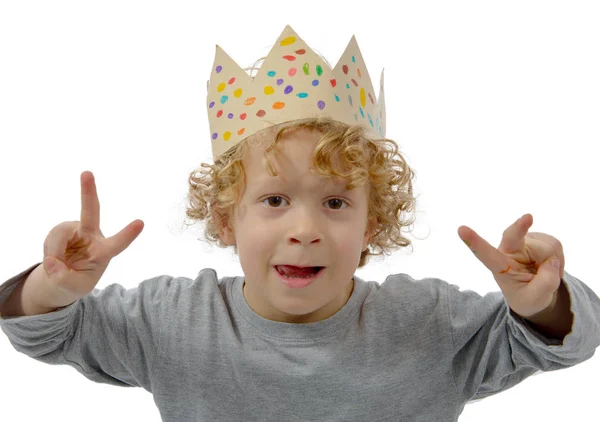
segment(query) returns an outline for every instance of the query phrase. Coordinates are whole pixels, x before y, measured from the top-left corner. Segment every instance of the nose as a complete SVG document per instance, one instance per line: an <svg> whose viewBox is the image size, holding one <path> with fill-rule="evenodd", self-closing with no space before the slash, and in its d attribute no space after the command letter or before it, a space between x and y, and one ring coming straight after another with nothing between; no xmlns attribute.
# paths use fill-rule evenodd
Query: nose
<svg viewBox="0 0 600 422"><path fill-rule="evenodd" d="M302 245L316 244L320 243L322 238L322 232L319 226L318 216L313 215L313 211L306 209L309 207L302 207L302 209L298 209L298 212L292 217L288 237L288 241L293 244L304 244Z"/></svg>

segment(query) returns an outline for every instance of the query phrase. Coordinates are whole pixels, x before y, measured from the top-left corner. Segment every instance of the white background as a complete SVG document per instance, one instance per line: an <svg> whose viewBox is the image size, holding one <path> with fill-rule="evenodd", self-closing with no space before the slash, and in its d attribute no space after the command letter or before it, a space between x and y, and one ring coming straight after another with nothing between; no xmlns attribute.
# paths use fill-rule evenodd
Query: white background
<svg viewBox="0 0 600 422"><path fill-rule="evenodd" d="M182 227L188 173L211 159L205 88L218 44L244 68L266 54L287 23L307 42L334 66L352 35L356 36L375 87L385 66L387 137L396 140L416 173L415 192L419 197L416 225L411 235L415 252L400 252L357 271L358 276L381 283L389 273L405 272L416 278L436 277L483 294L500 290L492 276L461 241L456 229L467 224L497 248L504 230L525 212L534 215L533 231L548 233L563 242L567 271L600 293L597 263L599 228L597 154L600 137L600 9L595 1L470 1L432 2L284 1L158 2L111 1L0 2L0 260L0 280L6 280L43 259L42 243L50 229L61 222L80 220L80 174L87 169L94 173L101 205L101 230L110 237L136 218L144 221L146 227L136 241L112 262L97 288L116 282L129 288L160 274L194 278L203 267L215 267L219 276L243 274L231 251L212 248L196 239L202 231ZM15 351L4 334L0 338L0 389L2 420L50 421L161 420L151 395L141 388L120 388L90 382L71 367L45 365ZM534 376L510 390L466 406L460 421L596 420L597 380L600 362L596 357L575 367Z"/></svg>

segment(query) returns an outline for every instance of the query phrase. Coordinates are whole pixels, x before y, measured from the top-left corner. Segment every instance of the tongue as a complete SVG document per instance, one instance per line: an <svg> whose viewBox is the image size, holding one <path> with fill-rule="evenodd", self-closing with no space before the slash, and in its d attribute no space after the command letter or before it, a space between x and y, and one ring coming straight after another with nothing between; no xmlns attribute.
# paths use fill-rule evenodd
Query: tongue
<svg viewBox="0 0 600 422"><path fill-rule="evenodd" d="M289 277L307 277L312 276L315 272L313 267L301 268L293 266L281 265L279 268L283 274Z"/></svg>

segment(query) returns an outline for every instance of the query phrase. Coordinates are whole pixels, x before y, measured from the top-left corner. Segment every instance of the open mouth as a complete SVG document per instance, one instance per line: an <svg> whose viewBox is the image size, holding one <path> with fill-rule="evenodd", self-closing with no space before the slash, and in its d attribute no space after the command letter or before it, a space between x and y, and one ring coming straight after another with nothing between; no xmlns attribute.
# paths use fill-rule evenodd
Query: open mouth
<svg viewBox="0 0 600 422"><path fill-rule="evenodd" d="M287 278L311 278L321 272L325 267L321 266L309 267L297 267L285 265L278 265L274 267L281 275Z"/></svg>

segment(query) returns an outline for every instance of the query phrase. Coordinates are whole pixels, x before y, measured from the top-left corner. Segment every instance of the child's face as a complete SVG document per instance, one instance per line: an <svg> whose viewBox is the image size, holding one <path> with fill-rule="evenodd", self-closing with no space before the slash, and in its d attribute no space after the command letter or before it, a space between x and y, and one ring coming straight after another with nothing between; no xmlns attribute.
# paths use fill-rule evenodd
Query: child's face
<svg viewBox="0 0 600 422"><path fill-rule="evenodd" d="M346 303L353 290L353 275L358 265L361 253L368 245L367 220L369 184L350 191L345 189L346 182L341 179L322 179L308 171L312 163L311 155L319 138L319 133L303 129L288 134L279 142L277 155L271 159L278 173L276 177L269 176L263 163L264 150L270 141L252 147L243 161L247 182L243 197L230 223L233 231L226 229L222 236L228 244L237 243L241 266L245 275L244 295L249 306L260 316L274 321L300 323L313 322L325 319L334 314ZM274 266L283 264L299 266L321 266L326 267L311 285L298 289L290 288L280 280Z"/></svg>

